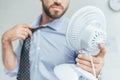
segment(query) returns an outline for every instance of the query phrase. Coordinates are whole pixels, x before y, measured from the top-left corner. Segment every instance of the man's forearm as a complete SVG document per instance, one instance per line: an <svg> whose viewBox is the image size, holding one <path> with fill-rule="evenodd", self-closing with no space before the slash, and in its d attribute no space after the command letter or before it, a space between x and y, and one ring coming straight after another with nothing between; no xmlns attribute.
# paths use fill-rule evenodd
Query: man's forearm
<svg viewBox="0 0 120 80"><path fill-rule="evenodd" d="M13 70L15 67L17 63L17 58L13 50L11 42L8 42L3 39L2 40L2 55L3 63L6 69L11 70Z"/></svg>

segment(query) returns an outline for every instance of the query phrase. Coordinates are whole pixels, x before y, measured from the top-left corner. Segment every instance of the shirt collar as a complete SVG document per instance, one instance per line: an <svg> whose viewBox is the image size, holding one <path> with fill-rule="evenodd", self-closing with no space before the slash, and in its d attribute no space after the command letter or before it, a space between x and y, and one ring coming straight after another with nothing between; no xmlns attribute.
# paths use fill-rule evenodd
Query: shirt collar
<svg viewBox="0 0 120 80"><path fill-rule="evenodd" d="M68 22L68 19L65 17L63 16L50 22L46 24L42 25L42 27L47 27L51 29L56 31L65 26L64 23L67 24L64 22ZM39 16L32 24L34 27L35 28L39 27L39 23L41 20L41 16Z"/></svg>

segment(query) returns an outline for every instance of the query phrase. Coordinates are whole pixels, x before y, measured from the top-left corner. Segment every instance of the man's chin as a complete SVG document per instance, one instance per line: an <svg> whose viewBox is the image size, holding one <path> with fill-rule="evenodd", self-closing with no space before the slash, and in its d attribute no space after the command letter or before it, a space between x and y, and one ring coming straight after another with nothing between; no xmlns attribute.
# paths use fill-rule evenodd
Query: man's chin
<svg viewBox="0 0 120 80"><path fill-rule="evenodd" d="M56 15L53 15L49 16L50 18L55 19L59 18L63 15L54 14Z"/></svg>
<svg viewBox="0 0 120 80"><path fill-rule="evenodd" d="M54 19L57 19L61 17L62 16L55 16L50 18Z"/></svg>

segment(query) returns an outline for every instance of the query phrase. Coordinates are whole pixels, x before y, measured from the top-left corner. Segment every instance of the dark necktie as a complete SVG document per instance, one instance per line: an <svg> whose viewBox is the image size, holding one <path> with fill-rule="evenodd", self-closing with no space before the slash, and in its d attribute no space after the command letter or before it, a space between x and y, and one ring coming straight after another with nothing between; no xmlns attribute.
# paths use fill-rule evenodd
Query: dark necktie
<svg viewBox="0 0 120 80"><path fill-rule="evenodd" d="M20 61L19 68L17 76L17 80L30 80L30 66L29 55L30 45L31 41L31 37L28 37L24 40L23 45L21 51ZM32 33L33 33L39 29L40 28L42 27L37 27L39 28L31 29Z"/></svg>

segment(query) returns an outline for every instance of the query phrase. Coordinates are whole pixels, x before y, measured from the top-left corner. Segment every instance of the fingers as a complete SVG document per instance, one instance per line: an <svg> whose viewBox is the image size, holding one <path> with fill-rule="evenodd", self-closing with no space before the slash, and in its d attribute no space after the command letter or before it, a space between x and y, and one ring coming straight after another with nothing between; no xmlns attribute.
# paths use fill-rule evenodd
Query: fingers
<svg viewBox="0 0 120 80"><path fill-rule="evenodd" d="M88 57L86 54L82 53L80 54L78 54L78 58L81 59L88 61L90 61L89 55Z"/></svg>
<svg viewBox="0 0 120 80"><path fill-rule="evenodd" d="M98 55L94 55L97 56L104 58L105 54L106 54L106 50L104 44L99 44L100 53L99 51ZM89 56L85 56L83 55L83 58L87 59L88 57ZM80 51L77 53L81 54L84 54L80 52ZM80 54L78 57L81 56Z"/></svg>
<svg viewBox="0 0 120 80"><path fill-rule="evenodd" d="M20 37L23 41L24 40L27 38L25 35L20 35Z"/></svg>
<svg viewBox="0 0 120 80"><path fill-rule="evenodd" d="M15 36L19 36L17 37L23 40L25 40L28 36L32 36L32 30L31 32L30 28L34 28L30 25L26 24L21 24L23 25L16 25L15 28L16 26L17 35Z"/></svg>
<svg viewBox="0 0 120 80"><path fill-rule="evenodd" d="M103 63L104 61L103 62L106 51L105 48L103 44L99 44L100 52L99 51L98 55L92 56L93 60L93 62L97 64L97 63L100 64L98 63ZM79 59L89 61L90 63L90 59L89 56L83 53L80 53L79 51L78 57Z"/></svg>
<svg viewBox="0 0 120 80"><path fill-rule="evenodd" d="M104 62L104 61L103 57L96 56L92 56L93 62L93 63L98 64L103 64ZM88 55L84 54L78 54L78 58L77 56L78 60L79 61L83 60L86 61L91 62L90 57ZM77 60L76 59L76 61L77 61Z"/></svg>
<svg viewBox="0 0 120 80"><path fill-rule="evenodd" d="M92 55L93 63L98 64L103 64L104 62L104 58L98 57L93 57Z"/></svg>
<svg viewBox="0 0 120 80"><path fill-rule="evenodd" d="M91 63L92 62L81 60L78 58L76 60L78 66L87 71L91 73L93 73L93 71ZM103 63L99 63L99 64L94 63L94 66L97 77L98 76L104 65Z"/></svg>
<svg viewBox="0 0 120 80"><path fill-rule="evenodd" d="M86 66L87 65L77 63L77 67L78 66L86 71L87 71L93 74L93 70L92 67ZM98 65L97 63L97 66L100 66L98 67L96 67L96 65L95 63L95 72L97 77L99 75L101 70L103 66L102 65Z"/></svg>
<svg viewBox="0 0 120 80"><path fill-rule="evenodd" d="M90 61L84 60L77 58L76 57L76 62L80 64L81 64L91 67L91 65Z"/></svg>
<svg viewBox="0 0 120 80"><path fill-rule="evenodd" d="M84 65L92 68L91 61L83 60L82 60L78 58L76 58L76 62L80 64L83 64ZM103 59L98 60L96 59L98 62L95 63L95 61L93 62L95 67L96 68L104 65L104 63Z"/></svg>
<svg viewBox="0 0 120 80"><path fill-rule="evenodd" d="M27 32L29 36L32 36L32 33L30 29L34 27L33 26L26 24L22 25L25 27L25 32Z"/></svg>
<svg viewBox="0 0 120 80"><path fill-rule="evenodd" d="M105 47L103 44L99 44L100 51L98 55L100 57L104 58L106 52Z"/></svg>
<svg viewBox="0 0 120 80"><path fill-rule="evenodd" d="M4 33L3 37L6 41L10 42L18 39L22 39L25 40L28 36L32 36L32 32L31 32L30 28L34 28L30 25L26 24L21 24L23 25L16 25Z"/></svg>
<svg viewBox="0 0 120 80"><path fill-rule="evenodd" d="M25 28L33 28L33 26L28 24L23 24L21 25Z"/></svg>
<svg viewBox="0 0 120 80"><path fill-rule="evenodd" d="M104 60L105 52L106 54L105 48L103 44L99 44L100 52L99 51L98 55L92 56L93 61L95 69L96 75L98 76L104 65ZM89 72L93 73L91 62L90 57L87 55L79 52L78 57L76 59L77 65L81 67L83 69Z"/></svg>
<svg viewBox="0 0 120 80"><path fill-rule="evenodd" d="M78 66L85 70L86 71L90 72L91 74L92 72L92 68L83 64L81 64L77 63L77 67Z"/></svg>
<svg viewBox="0 0 120 80"><path fill-rule="evenodd" d="M24 34L27 36L25 37L32 36L32 33L30 29L28 28L23 28Z"/></svg>

